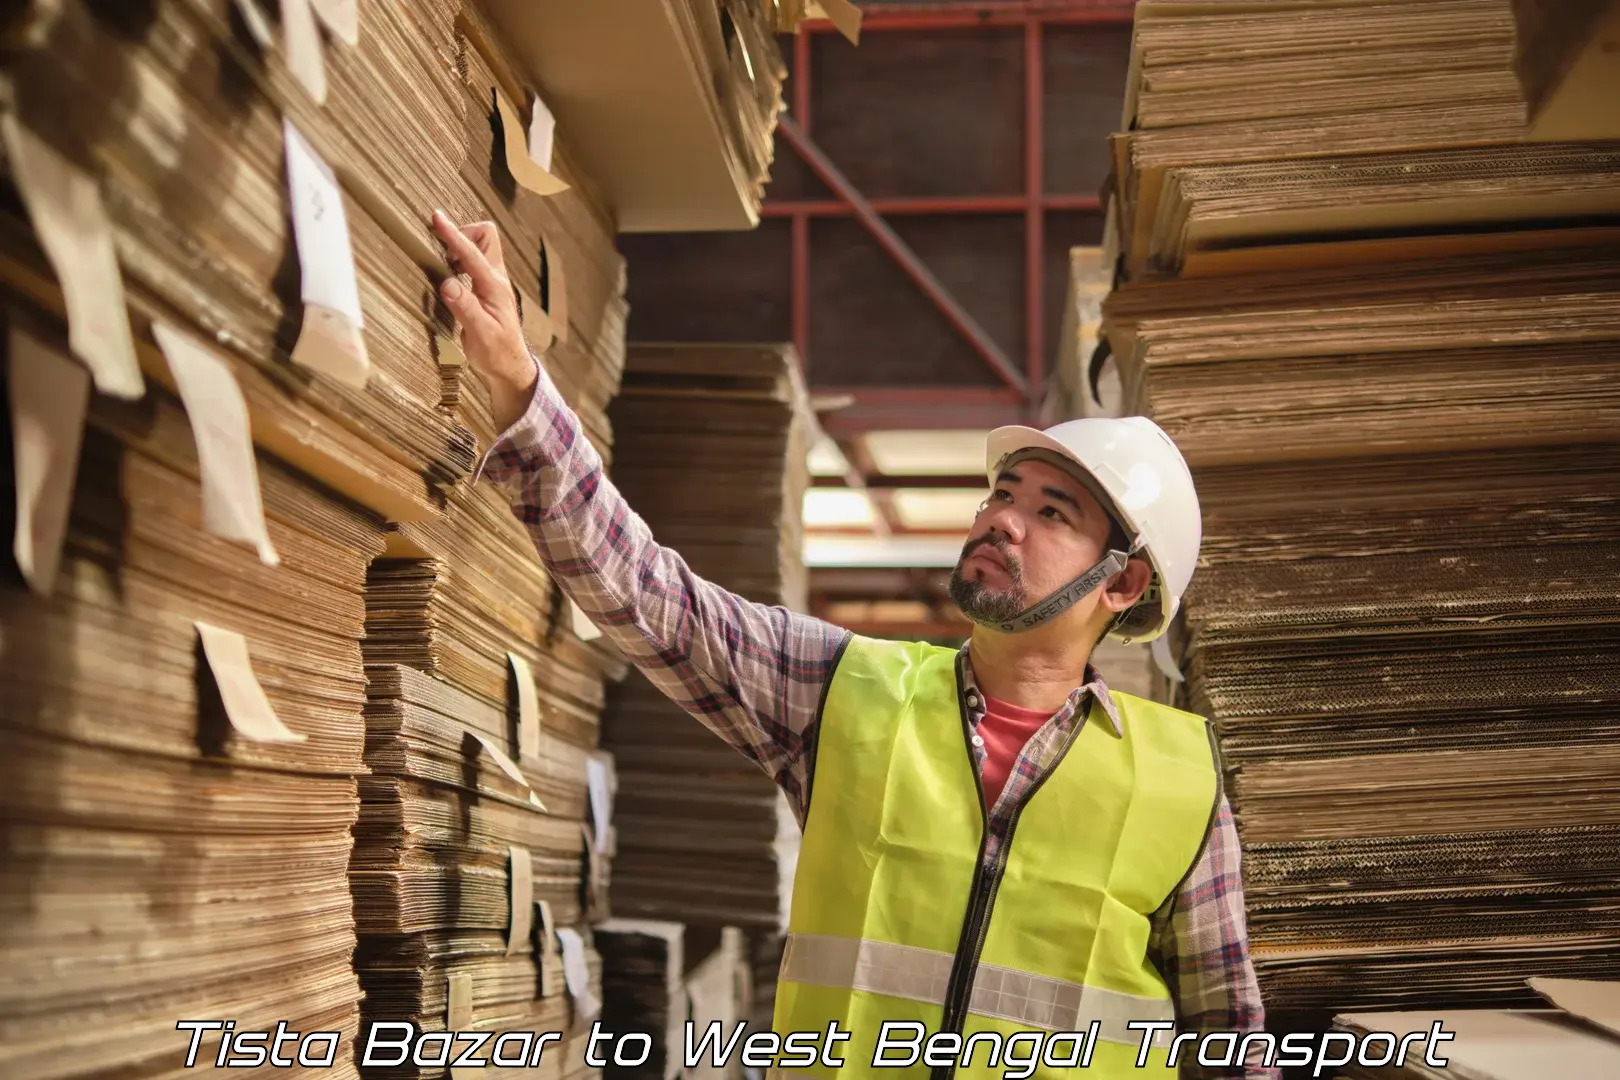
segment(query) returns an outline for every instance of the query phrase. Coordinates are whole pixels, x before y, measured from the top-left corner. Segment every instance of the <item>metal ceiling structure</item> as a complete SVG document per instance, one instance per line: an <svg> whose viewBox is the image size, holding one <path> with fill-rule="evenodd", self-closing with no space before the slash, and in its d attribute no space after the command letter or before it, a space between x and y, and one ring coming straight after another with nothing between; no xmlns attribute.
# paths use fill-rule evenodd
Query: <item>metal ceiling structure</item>
<svg viewBox="0 0 1620 1080"><path fill-rule="evenodd" d="M813 20L782 42L790 74L760 226L747 234L678 234L622 238L630 264L630 336L647 341L792 340L831 446L823 448L804 511L814 612L863 633L945 639L966 633L945 584L984 487L982 436L995 425L1038 422L1054 365L1072 247L1095 244L1101 235L1107 144L1122 105L1135 0L981 0L963 3L863 3L860 45L851 47L828 21Z"/></svg>
<svg viewBox="0 0 1620 1080"><path fill-rule="evenodd" d="M882 427L989 427L1001 423L1030 421L1038 414L1046 381L1045 254L1044 215L1049 211L1102 212L1099 194L1045 192L1045 126L1043 120L1043 34L1048 26L1129 26L1136 0L1079 0L1037 3L1015 1L995 3L875 3L863 5L862 34L934 30L974 31L1011 27L1022 29L1024 48L1024 92L1021 124L1025 146L1024 191L990 195L866 198L815 142L812 109L814 91L813 36L837 32L830 22L812 21L795 38L791 112L779 122L780 137L836 196L831 199L766 199L761 216L792 220L792 337L802 359L810 358L811 220L820 217L855 217L1005 385L995 390L939 388L821 390L853 397L853 405L828 419L829 431L848 433ZM1021 213L1025 224L1024 351L1021 364L1010 359L885 219L908 214L941 217ZM918 424L918 410L926 413L926 423Z"/></svg>
<svg viewBox="0 0 1620 1080"><path fill-rule="evenodd" d="M791 114L779 122L779 147L790 149L828 189L832 198L767 198L761 216L791 221L792 334L801 359L811 359L812 221L832 217L855 218L1002 384L982 389L944 386L817 388L821 395L843 400L822 419L848 464L838 475L817 475L806 513L815 514L817 496L837 487L862 495L870 509L864 528L833 519L818 530L812 521L806 556L814 564L812 604L817 614L864 634L951 641L969 630L948 595L948 572L972 509L921 523L910 520L905 501L932 494L978 500L985 480L976 466L946 474L892 472L879 468L869 445L873 432L912 428L984 430L1003 423L1033 423L1040 414L1047 380L1046 213L1056 211L1102 213L1099 194L1046 191L1043 39L1048 26L1118 26L1130 24L1135 0L1096 0L1078 3L871 4L864 7L863 34L948 30L970 35L987 27L1021 29L1023 41L1023 108L1016 120L1023 130L1024 190L999 194L866 197L814 138L814 34L830 32L830 24L810 24L794 41ZM1024 350L1015 360L1002 349L887 220L910 216L943 217L1022 214Z"/></svg>

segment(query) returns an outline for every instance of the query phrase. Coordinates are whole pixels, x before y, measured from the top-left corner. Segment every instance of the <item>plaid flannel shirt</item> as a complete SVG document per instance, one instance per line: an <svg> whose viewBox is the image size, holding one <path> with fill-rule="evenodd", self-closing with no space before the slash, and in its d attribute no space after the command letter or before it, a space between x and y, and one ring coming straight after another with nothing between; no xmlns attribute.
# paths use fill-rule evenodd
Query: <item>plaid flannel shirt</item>
<svg viewBox="0 0 1620 1080"><path fill-rule="evenodd" d="M823 685L832 677L839 647L850 632L815 618L747 600L695 575L676 551L660 546L604 473L601 458L542 366L528 411L486 452L476 475L497 484L530 534L543 561L577 605L664 694L776 780L802 826L805 820L807 783ZM1205 853L1178 892L1155 917L1148 952L1174 996L1179 1031L1255 1033L1264 1029L1264 1011L1248 949L1238 839L1229 805L1223 795ZM1121 722L1103 679L1088 668L1087 681L1025 746L988 818L992 844L1004 842L1011 812L1044 770L1072 727L1099 713L1118 730ZM1263 1066L1203 1067L1183 1047L1179 1073L1186 1079L1278 1080L1280 1070ZM970 720L975 728L986 714L969 658L963 665ZM985 751L975 738L975 754L981 769Z"/></svg>

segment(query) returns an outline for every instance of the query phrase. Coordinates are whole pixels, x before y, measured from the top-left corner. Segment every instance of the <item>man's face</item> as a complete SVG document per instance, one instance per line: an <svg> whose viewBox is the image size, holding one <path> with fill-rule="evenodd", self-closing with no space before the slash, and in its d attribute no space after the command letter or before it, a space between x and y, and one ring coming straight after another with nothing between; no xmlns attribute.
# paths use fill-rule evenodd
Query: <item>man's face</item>
<svg viewBox="0 0 1620 1080"><path fill-rule="evenodd" d="M1002 471L986 504L977 516L950 582L950 595L966 615L977 620L1002 623L1075 578L1100 560L1112 530L1111 520L1095 497L1066 471L1041 461L1025 460ZM1079 618L1084 620L1097 604L1095 593L1074 606Z"/></svg>

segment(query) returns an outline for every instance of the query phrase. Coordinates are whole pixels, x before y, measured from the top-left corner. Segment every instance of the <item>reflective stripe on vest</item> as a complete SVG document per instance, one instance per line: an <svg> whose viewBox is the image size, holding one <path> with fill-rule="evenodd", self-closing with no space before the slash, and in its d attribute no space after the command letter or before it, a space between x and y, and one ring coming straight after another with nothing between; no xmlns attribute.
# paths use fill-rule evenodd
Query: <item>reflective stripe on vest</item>
<svg viewBox="0 0 1620 1080"><path fill-rule="evenodd" d="M1099 1023L1098 1040L1140 1047L1144 1032L1128 1028L1129 1022L1175 1022L1174 1006L1168 1000L1126 994L982 963L977 967L969 1009L973 1013L1053 1032L1087 1031L1094 1020ZM953 954L877 941L792 933L787 939L779 977L793 982L848 989L943 1005L954 961ZM1168 1046L1174 1038L1171 1030L1154 1031L1153 1045Z"/></svg>
<svg viewBox="0 0 1620 1080"><path fill-rule="evenodd" d="M920 643L887 642L855 636L838 659L817 727L807 816L800 849L773 1027L779 1033L826 1031L832 1022L849 1035L845 1068L788 1065L801 1074L831 1080L868 1075L886 1024L918 1024L925 1032L1008 1037L1019 1032L1085 1034L1093 1080L1174 1078L1166 1047L1174 1032L1155 1032L1146 1068L1136 1067L1146 1022L1174 1023L1171 991L1146 955L1154 917L1200 855L1220 794L1211 733L1201 717L1128 695L1114 694L1124 734L1092 716L1079 723L1017 812L1009 839L992 858L985 843L986 813L970 740L958 651ZM974 1057L966 1064L883 1068L893 1080L968 1080L1002 1073ZM1042 1064L1030 1080L1055 1078L1059 1069Z"/></svg>

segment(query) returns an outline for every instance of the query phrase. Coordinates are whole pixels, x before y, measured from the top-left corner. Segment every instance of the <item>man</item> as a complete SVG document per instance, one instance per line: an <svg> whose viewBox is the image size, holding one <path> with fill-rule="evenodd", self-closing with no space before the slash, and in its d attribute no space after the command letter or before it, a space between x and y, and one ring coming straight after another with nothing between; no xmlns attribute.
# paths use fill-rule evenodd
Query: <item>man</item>
<svg viewBox="0 0 1620 1080"><path fill-rule="evenodd" d="M1193 571L1200 539L1198 506L1186 466L1168 438L1146 419L1075 421L1043 433L1016 427L991 433L987 454L992 491L976 518L951 582L952 596L976 625L962 651L865 639L806 616L750 602L695 576L676 552L659 545L608 480L574 416L525 345L494 227L484 222L461 229L440 213L433 223L457 273L440 292L462 326L464 354L488 386L500 436L479 471L503 487L545 561L575 601L658 688L777 780L804 830L775 1017L777 1033L836 1030L844 1040L776 1070L784 1076L893 1075L870 1064L917 1059L904 1075L1004 1075L1019 1032L1080 1032L1083 1040L1049 1041L1037 1077L1077 1063L1097 1077L1169 1076L1171 1022L1185 1035L1261 1032L1264 1018L1246 945L1237 837L1203 719L1109 691L1088 660L1105 633L1142 641L1163 632ZM1276 1077L1261 1065L1200 1065L1195 1042L1178 1053L1180 1077ZM1210 1061L1240 1061L1235 1037L1205 1049ZM999 1068L988 1067L999 1034Z"/></svg>

